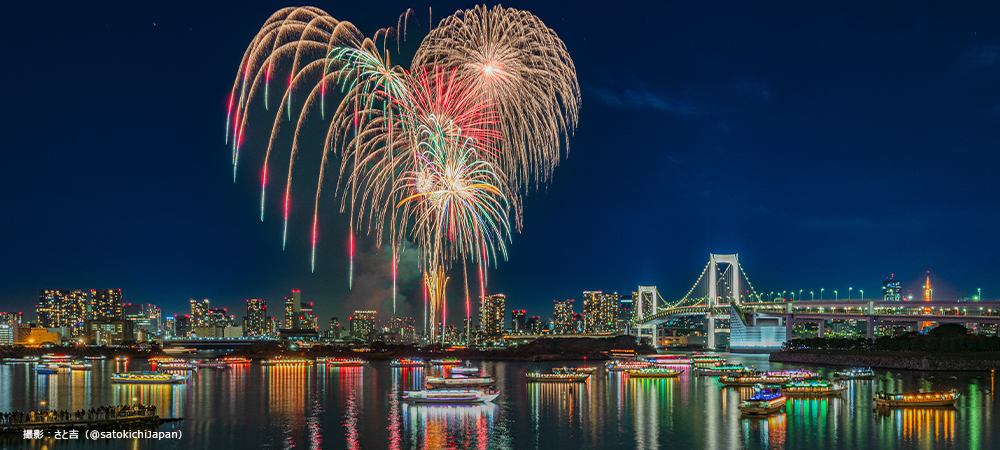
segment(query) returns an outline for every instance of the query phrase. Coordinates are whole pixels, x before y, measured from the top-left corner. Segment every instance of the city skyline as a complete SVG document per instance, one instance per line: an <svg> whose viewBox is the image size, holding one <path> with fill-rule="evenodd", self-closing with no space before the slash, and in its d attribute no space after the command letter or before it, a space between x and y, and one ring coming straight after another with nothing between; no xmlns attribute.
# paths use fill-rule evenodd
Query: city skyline
<svg viewBox="0 0 1000 450"><path fill-rule="evenodd" d="M600 18L582 8L525 5L559 33L574 57L583 93L580 127L550 186L525 198L525 227L509 247L509 259L488 272L487 293L507 293L509 309L524 309L534 316L553 300L579 297L584 290L629 291L636 285L655 285L668 297L681 297L710 253L737 252L758 288L767 289L845 291L876 293L882 279L893 272L915 294L929 269L938 295L1000 297L1000 286L988 269L1000 248L990 226L997 220L996 148L1000 138L1000 37L991 23L998 5L930 6L899 10L887 4L861 14L855 5L812 6L686 5L628 6ZM375 255L369 240L359 236L354 290L348 289L347 219L333 204L323 210L316 273L309 271L309 208L291 211L288 248L282 252L280 209L272 204L260 223L259 178L248 169L232 184L229 152L222 137L227 92L240 51L275 7L183 9L179 6L122 11L106 5L73 5L48 15L55 31L16 51L20 59L39 62L42 74L59 73L34 55L69 35L80 41L80 71L54 91L48 75L21 81L10 102L23 113L12 119L11 148L39 149L13 153L0 186L25 194L6 201L0 310L32 312L39 289L122 288L127 302L156 304L165 311L180 311L191 297L234 308L255 297L278 303L290 289L301 289L321 319L357 309L385 310L391 289L386 253ZM417 4L382 4L372 8L343 4L329 11L369 32ZM422 302L409 255L404 252L399 291L415 316ZM454 275L448 291L450 324L460 325L464 314L462 283ZM49 132L51 105L65 105L65 133ZM100 171L112 175L78 181L76 174ZM644 65L607 65L609 55L620 61L644 61ZM223 10L231 27L219 29L214 22ZM452 6L435 5L434 22ZM633 42L655 42L653 51ZM256 140L266 123L247 138ZM66 91L80 96L69 104Z"/></svg>

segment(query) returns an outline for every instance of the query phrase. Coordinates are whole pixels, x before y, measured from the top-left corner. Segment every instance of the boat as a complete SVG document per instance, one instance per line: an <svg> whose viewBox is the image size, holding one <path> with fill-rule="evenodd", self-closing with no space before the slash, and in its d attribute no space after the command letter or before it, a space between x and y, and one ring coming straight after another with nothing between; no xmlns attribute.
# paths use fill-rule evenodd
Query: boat
<svg viewBox="0 0 1000 450"><path fill-rule="evenodd" d="M220 359L220 360L230 365L243 364L247 364L252 363L250 359L243 357L224 357Z"/></svg>
<svg viewBox="0 0 1000 450"><path fill-rule="evenodd" d="M873 400L878 408L922 407L945 407L954 406L961 395L955 390L944 392L914 393L895 393L877 392Z"/></svg>
<svg viewBox="0 0 1000 450"><path fill-rule="evenodd" d="M825 381L814 380L810 381L796 381L784 384L781 389L784 395L791 398L814 398L838 396L845 388L837 384Z"/></svg>
<svg viewBox="0 0 1000 450"><path fill-rule="evenodd" d="M129 358L126 356L116 356L115 361L118 362L128 362Z"/></svg>
<svg viewBox="0 0 1000 450"><path fill-rule="evenodd" d="M276 357L265 360L260 363L265 366L309 366L313 364L313 361L308 359L302 358L293 358Z"/></svg>
<svg viewBox="0 0 1000 450"><path fill-rule="evenodd" d="M194 365L184 362L167 362L165 363L160 363L156 364L156 370L194 370Z"/></svg>
<svg viewBox="0 0 1000 450"><path fill-rule="evenodd" d="M392 361L390 364L393 367L423 367L423 363L421 359L400 358Z"/></svg>
<svg viewBox="0 0 1000 450"><path fill-rule="evenodd" d="M69 362L72 358L68 355L59 355L47 354L42 356L42 361L55 362Z"/></svg>
<svg viewBox="0 0 1000 450"><path fill-rule="evenodd" d="M34 369L37 374L54 374L58 373L58 367L51 365L37 365Z"/></svg>
<svg viewBox="0 0 1000 450"><path fill-rule="evenodd" d="M84 356L84 359L87 360L103 360L107 359L105 355L97 355L95 356Z"/></svg>
<svg viewBox="0 0 1000 450"><path fill-rule="evenodd" d="M725 364L726 360L720 356L715 355L697 354L693 354L691 358L693 363L696 367L711 367L723 364Z"/></svg>
<svg viewBox="0 0 1000 450"><path fill-rule="evenodd" d="M462 361L456 358L446 358L444 359L435 359L431 360L431 365L441 366L445 366L460 365Z"/></svg>
<svg viewBox="0 0 1000 450"><path fill-rule="evenodd" d="M766 375L774 377L781 377L786 378L792 381L799 381L819 378L820 374L817 372L799 369L795 369L793 370L788 370L767 372Z"/></svg>
<svg viewBox="0 0 1000 450"><path fill-rule="evenodd" d="M585 382L592 376L588 373L543 373L534 372L526 374L527 382L549 382L576 383Z"/></svg>
<svg viewBox="0 0 1000 450"><path fill-rule="evenodd" d="M754 373L752 369L739 364L735 365L727 365L725 364L712 367L699 367L694 370L700 375L709 376L721 376L732 375L747 374Z"/></svg>
<svg viewBox="0 0 1000 450"><path fill-rule="evenodd" d="M329 358L325 361L328 367L360 367L366 365L368 361L358 358Z"/></svg>
<svg viewBox="0 0 1000 450"><path fill-rule="evenodd" d="M499 395L499 391L474 389L443 389L439 390L403 391L402 400L406 402L419 403L446 404L468 404L489 402L495 400Z"/></svg>
<svg viewBox="0 0 1000 450"><path fill-rule="evenodd" d="M838 380L870 380L875 378L875 374L873 370L869 368L866 369L862 368L852 368L846 371L842 371L834 372L833 377Z"/></svg>
<svg viewBox="0 0 1000 450"><path fill-rule="evenodd" d="M641 369L627 370L626 372L630 378L666 378L679 376L684 370L682 369L654 368Z"/></svg>
<svg viewBox="0 0 1000 450"><path fill-rule="evenodd" d="M39 357L10 357L8 358L4 358L2 362L9 363L35 363L39 362Z"/></svg>
<svg viewBox="0 0 1000 450"><path fill-rule="evenodd" d="M457 374L466 375L477 374L481 372L481 369L478 367L473 367L470 365L465 365L467 366L452 367L451 366L449 370L451 374Z"/></svg>
<svg viewBox="0 0 1000 450"><path fill-rule="evenodd" d="M228 369L229 365L225 362L220 360L208 361L203 361L197 360L193 362L193 366L200 368L205 368Z"/></svg>
<svg viewBox="0 0 1000 450"><path fill-rule="evenodd" d="M736 387L748 387L760 384L775 385L779 385L797 380L783 376L777 376L764 373L752 373L748 374L732 375L720 376L717 380L725 386Z"/></svg>
<svg viewBox="0 0 1000 450"><path fill-rule="evenodd" d="M476 387L489 386L495 384L495 379L491 377L463 377L459 378L455 377L451 378L437 377L428 377L426 383L429 388L471 387Z"/></svg>
<svg viewBox="0 0 1000 450"><path fill-rule="evenodd" d="M151 363L158 363L181 362L185 362L188 360L168 356L164 356L154 356L147 359Z"/></svg>
<svg viewBox="0 0 1000 450"><path fill-rule="evenodd" d="M185 382L188 378L187 376L175 374L171 374L159 372L124 372L112 374L112 382L124 384L175 384Z"/></svg>
<svg viewBox="0 0 1000 450"><path fill-rule="evenodd" d="M90 363L79 362L75 362L71 364L70 369L74 371L88 371L92 370L92 364Z"/></svg>
<svg viewBox="0 0 1000 450"><path fill-rule="evenodd" d="M609 361L606 366L607 370L612 371L623 371L647 368L652 366L652 364L648 362L640 361Z"/></svg>
<svg viewBox="0 0 1000 450"><path fill-rule="evenodd" d="M739 409L743 414L752 415L765 415L777 412L785 406L786 398L782 393L781 388L777 386L769 386L755 385L753 395L746 400L740 402Z"/></svg>
<svg viewBox="0 0 1000 450"><path fill-rule="evenodd" d="M650 355L642 356L641 359L648 362L659 365L688 365L693 364L694 361L688 356L681 354L659 354L657 355Z"/></svg>
<svg viewBox="0 0 1000 450"><path fill-rule="evenodd" d="M581 373L592 374L596 372L598 368L596 367L561 367L557 368L552 368L553 373Z"/></svg>

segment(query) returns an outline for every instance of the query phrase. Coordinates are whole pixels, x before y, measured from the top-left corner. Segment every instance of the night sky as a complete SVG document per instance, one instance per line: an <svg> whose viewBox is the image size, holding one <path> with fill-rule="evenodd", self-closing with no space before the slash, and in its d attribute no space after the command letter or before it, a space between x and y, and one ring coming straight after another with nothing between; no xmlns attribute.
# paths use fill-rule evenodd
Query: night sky
<svg viewBox="0 0 1000 450"><path fill-rule="evenodd" d="M525 199L523 232L514 236L508 259L489 273L489 291L508 294L508 309L525 307L530 315L551 316L552 299L580 298L583 290L630 292L638 285L655 285L668 297L679 298L691 287L711 253L737 253L754 286L765 292L803 289L878 294L883 280L892 273L916 294L928 270L938 299L971 295L1000 299L997 178L1000 144L1000 2L941 2L937 5L824 2L685 2L634 3L514 2L506 5L534 12L564 40L575 62L582 91L581 118L569 152L550 185ZM339 213L339 195L327 194L321 215L316 273L310 273L309 237L319 149L307 148L297 161L288 247L282 252L281 190L285 174L276 172L264 221L259 221L259 168L273 116L252 114L238 180L233 184L230 148L224 143L226 103L243 52L267 17L286 4L263 2L122 4L67 2L63 5L4 6L3 147L0 179L0 310L32 311L40 288L122 288L126 303L155 302L166 314L188 312L188 298L209 298L215 306L240 310L246 298L264 298L273 307L294 288L315 304L324 329L329 316L371 306L388 313L388 257L367 240L358 240L354 291L347 290L347 216ZM382 2L314 3L338 19L354 22L366 35L393 24L407 7L419 18L409 37L417 44L428 27L428 4ZM401 290L414 311L421 298L411 263L402 268ZM458 317L462 274L456 270L449 285L450 318ZM433 23L471 2L433 3ZM287 145L277 160L287 164Z"/></svg>

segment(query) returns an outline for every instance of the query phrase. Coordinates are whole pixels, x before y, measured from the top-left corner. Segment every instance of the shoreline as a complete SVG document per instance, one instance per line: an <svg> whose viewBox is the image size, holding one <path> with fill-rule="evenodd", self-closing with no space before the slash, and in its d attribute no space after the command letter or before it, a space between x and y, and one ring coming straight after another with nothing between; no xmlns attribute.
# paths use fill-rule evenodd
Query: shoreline
<svg viewBox="0 0 1000 450"><path fill-rule="evenodd" d="M769 357L769 361L774 362L818 366L849 367L866 367L882 369L924 371L987 371L1000 369L1000 353L985 353L951 354L945 355L914 352L887 352L840 350L795 350L772 353Z"/></svg>

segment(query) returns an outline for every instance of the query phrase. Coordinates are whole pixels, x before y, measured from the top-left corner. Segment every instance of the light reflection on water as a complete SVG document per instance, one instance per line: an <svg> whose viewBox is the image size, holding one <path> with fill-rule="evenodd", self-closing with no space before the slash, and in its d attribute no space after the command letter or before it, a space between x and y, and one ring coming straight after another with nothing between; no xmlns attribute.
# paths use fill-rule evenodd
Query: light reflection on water
<svg viewBox="0 0 1000 450"><path fill-rule="evenodd" d="M994 377L989 373L957 373L880 372L876 380L847 382L840 397L813 399L789 399L782 413L762 419L742 418L736 406L751 390L724 388L714 379L684 371L678 378L636 379L619 372L598 371L586 384L525 383L526 371L546 371L566 363L477 362L497 379L501 395L494 405L458 406L409 405L400 401L401 391L422 389L425 377L440 374L441 368L391 368L387 362L373 362L365 367L263 367L256 363L223 370L207 369L191 371L189 382L181 385L112 385L109 374L119 370L144 370L149 366L141 358L129 362L95 361L93 371L36 375L27 364L0 365L0 411L37 409L43 400L50 408L72 410L136 402L155 405L162 416L184 418L182 422L164 424L160 430L182 429L185 437L179 442L158 441L154 448L385 449L510 449L575 450L653 448L717 449L780 449L891 448L914 449L960 448L981 449L1000 448L1000 437L992 425ZM954 389L963 394L956 409L911 409L876 411L870 401L875 391ZM115 442L57 442L0 438L0 447L43 449L120 448ZM154 443L139 440L128 444L135 449L153 448ZM747 358L760 369L769 370L765 360ZM834 369L818 368L828 378Z"/></svg>

